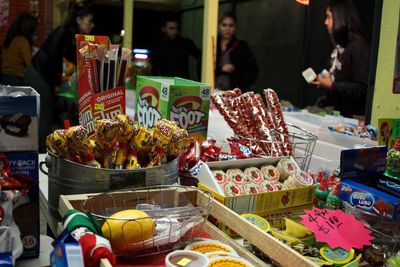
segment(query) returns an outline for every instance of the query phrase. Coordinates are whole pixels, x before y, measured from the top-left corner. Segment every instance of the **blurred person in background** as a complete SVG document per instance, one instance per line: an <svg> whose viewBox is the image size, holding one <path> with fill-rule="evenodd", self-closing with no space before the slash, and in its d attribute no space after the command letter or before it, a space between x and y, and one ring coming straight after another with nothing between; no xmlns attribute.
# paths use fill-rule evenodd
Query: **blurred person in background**
<svg viewBox="0 0 400 267"><path fill-rule="evenodd" d="M165 19L161 30L164 36L152 46L150 50L150 55L153 72L151 74L158 76L169 76L174 77L189 78L189 57L191 56L196 60L197 66L197 75L199 72L201 54L200 50L196 47L192 40L180 36L179 20L175 17L172 16Z"/></svg>
<svg viewBox="0 0 400 267"><path fill-rule="evenodd" d="M228 12L223 14L219 21L219 33L217 41L217 58L215 74L216 80L216 88L224 90L231 89L238 87L244 91L248 91L257 78L259 69L255 58L246 42L242 40L237 39L235 35L237 22L236 17L233 12Z"/></svg>
<svg viewBox="0 0 400 267"><path fill-rule="evenodd" d="M29 13L20 13L15 19L9 28L4 41L2 56L1 73L2 71L1 83L3 84L15 86L22 86L26 84L25 82L24 75L27 67L31 62L33 52L34 42L38 25L37 19Z"/></svg>
<svg viewBox="0 0 400 267"><path fill-rule="evenodd" d="M359 12L351 0L330 0L327 5L325 24L334 46L329 66L329 71L324 72L318 76L316 80L312 83L316 86L325 89L328 94L320 102L320 106L333 106L335 110L339 110L342 115L348 117L355 115L364 115L368 84L370 53L369 38L361 22Z"/></svg>
<svg viewBox="0 0 400 267"><path fill-rule="evenodd" d="M75 34L90 34L94 26L93 18L93 13L89 7L71 3L68 10L67 16L63 24L53 30L44 42L37 53L32 59L31 65L29 65L25 76L26 82L36 90L40 95L41 104L40 107L39 142L39 148L40 152L45 152L46 147L45 143L46 137L49 134L56 128L63 128L62 123L57 121L56 102L56 87L62 83L63 63L64 58L76 65L76 47Z"/></svg>

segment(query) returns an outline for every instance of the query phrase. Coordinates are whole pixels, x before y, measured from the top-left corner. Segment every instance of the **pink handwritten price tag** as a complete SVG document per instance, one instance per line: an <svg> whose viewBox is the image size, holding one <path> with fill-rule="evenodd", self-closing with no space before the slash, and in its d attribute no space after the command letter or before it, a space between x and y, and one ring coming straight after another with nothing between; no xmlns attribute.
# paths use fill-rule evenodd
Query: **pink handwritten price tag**
<svg viewBox="0 0 400 267"><path fill-rule="evenodd" d="M302 220L301 223L304 225L314 233L317 241L327 243L332 248L340 247L346 250L350 250L352 248L361 248L365 245L371 245L370 241L375 238L370 235L371 231L365 228L364 222L359 221L352 215L344 213L342 210L333 210L313 208L312 210L305 210L306 214L301 216Z"/></svg>

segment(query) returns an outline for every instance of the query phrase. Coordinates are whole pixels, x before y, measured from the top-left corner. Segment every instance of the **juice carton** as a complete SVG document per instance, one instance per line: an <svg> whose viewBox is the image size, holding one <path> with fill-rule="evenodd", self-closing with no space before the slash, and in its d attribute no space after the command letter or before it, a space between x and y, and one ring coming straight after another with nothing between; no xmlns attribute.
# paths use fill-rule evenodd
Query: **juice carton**
<svg viewBox="0 0 400 267"><path fill-rule="evenodd" d="M177 122L180 127L186 129L191 136L197 139L200 143L207 139L207 135L208 117L210 102L211 89L209 85L202 83L179 78L143 76L137 76L136 101L135 105L137 114L138 123L149 129L154 127L155 122L163 118Z"/></svg>

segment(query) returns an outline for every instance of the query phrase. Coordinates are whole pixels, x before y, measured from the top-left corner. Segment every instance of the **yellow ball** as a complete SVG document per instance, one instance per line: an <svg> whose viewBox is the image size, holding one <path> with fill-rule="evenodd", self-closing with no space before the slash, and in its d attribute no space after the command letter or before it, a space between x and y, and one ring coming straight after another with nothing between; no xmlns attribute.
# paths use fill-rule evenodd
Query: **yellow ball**
<svg viewBox="0 0 400 267"><path fill-rule="evenodd" d="M111 245L113 250L119 253L129 251L131 245L140 243L153 237L155 229L154 221L150 218L148 214L142 211L138 210L131 209L129 210L124 210L113 214L110 218L106 220L102 226L102 232L104 237L111 241Z"/></svg>

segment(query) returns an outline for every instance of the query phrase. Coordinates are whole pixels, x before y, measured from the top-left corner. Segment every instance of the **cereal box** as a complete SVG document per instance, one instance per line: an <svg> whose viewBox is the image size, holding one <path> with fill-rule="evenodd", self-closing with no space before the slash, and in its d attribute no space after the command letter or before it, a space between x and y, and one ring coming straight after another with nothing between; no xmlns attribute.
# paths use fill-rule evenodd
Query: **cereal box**
<svg viewBox="0 0 400 267"><path fill-rule="evenodd" d="M179 78L143 76L137 76L136 101L135 105L136 109L138 124L151 129L157 121L163 118L177 122L180 127L186 129L191 136L197 139L200 143L206 140L207 135L208 117L211 90L209 85L202 83Z"/></svg>

